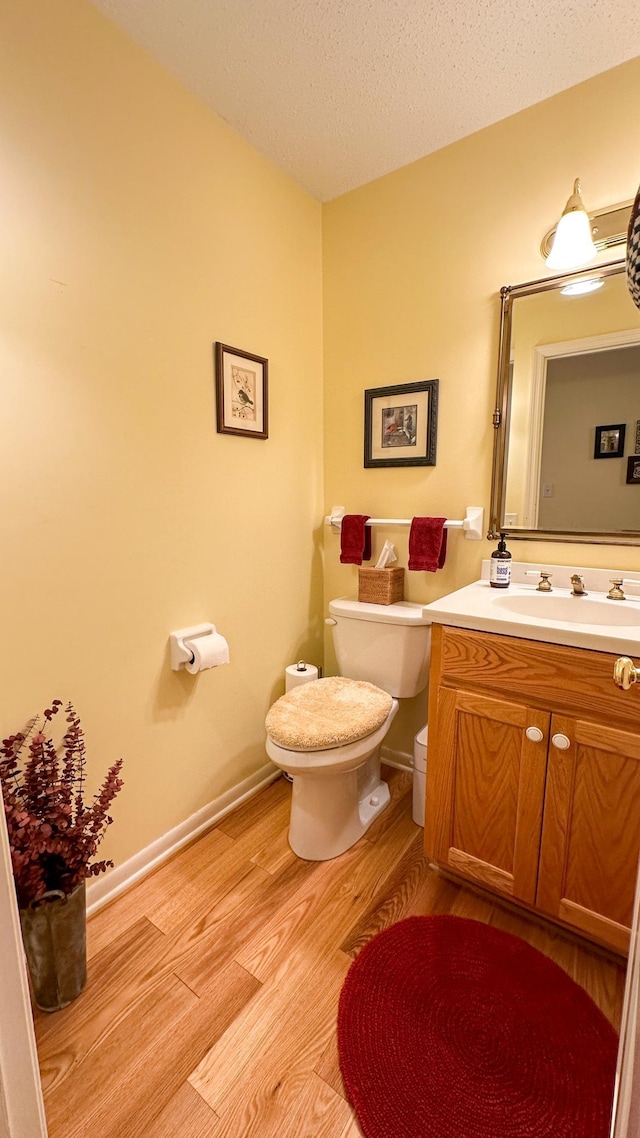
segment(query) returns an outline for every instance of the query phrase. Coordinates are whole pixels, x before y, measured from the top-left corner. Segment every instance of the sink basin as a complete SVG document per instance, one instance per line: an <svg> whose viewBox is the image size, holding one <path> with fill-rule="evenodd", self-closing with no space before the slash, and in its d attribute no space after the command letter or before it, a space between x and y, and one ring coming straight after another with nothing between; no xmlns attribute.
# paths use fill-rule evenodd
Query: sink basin
<svg viewBox="0 0 640 1138"><path fill-rule="evenodd" d="M576 568L577 575L583 576L588 593L583 596L573 596L567 586L572 571L572 567L548 565L535 568L528 563L513 563L510 588L503 590L491 588L489 577L490 566L488 560L483 563L483 578L423 607L424 613L436 624L494 633L552 644L564 645L635 657L640 654L640 597L635 593L629 593L624 601L611 600L606 594L612 579L629 575L629 580L640 586L640 570L632 570ZM556 585L552 592L542 592L523 578L543 570L556 572Z"/></svg>
<svg viewBox="0 0 640 1138"><path fill-rule="evenodd" d="M626 627L640 627L640 607L627 601L598 600L568 595L552 595L541 593L536 593L528 596L516 595L496 598L495 605L507 613L543 620L553 620L571 624Z"/></svg>

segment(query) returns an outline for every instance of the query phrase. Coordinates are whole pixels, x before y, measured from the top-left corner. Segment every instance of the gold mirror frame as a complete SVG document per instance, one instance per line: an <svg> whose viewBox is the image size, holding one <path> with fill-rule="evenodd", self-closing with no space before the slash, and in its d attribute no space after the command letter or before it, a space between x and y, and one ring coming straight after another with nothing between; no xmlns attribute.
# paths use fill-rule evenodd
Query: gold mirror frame
<svg viewBox="0 0 640 1138"><path fill-rule="evenodd" d="M492 476L490 526L487 538L494 540L504 533L511 539L554 542L609 544L628 546L640 546L640 531L611 532L595 531L551 531L501 525L505 511L506 471L508 452L507 432L509 419L511 340L514 301L519 298L562 288L568 283L585 279L602 279L625 272L625 261L621 260L553 277L512 286L505 286L500 290L501 310L498 373L495 409L493 413L494 438Z"/></svg>

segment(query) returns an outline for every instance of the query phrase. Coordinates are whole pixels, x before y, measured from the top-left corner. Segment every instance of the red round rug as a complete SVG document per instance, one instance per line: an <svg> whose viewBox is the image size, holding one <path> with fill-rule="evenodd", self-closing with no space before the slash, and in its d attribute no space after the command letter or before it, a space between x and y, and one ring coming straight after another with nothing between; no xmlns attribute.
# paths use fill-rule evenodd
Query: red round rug
<svg viewBox="0 0 640 1138"><path fill-rule="evenodd" d="M339 1000L338 1045L343 1081L365 1138L608 1138L618 1042L617 1034L590 998L559 966L520 939L477 921L450 916L410 917L381 932L365 946L349 969Z"/></svg>

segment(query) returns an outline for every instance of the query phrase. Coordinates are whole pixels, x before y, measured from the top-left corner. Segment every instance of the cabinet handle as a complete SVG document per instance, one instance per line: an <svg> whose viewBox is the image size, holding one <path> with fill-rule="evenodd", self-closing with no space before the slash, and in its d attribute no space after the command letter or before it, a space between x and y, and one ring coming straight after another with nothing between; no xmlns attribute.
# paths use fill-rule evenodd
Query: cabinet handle
<svg viewBox="0 0 640 1138"><path fill-rule="evenodd" d="M557 733L552 736L551 741L554 747L560 750L566 750L570 747L571 743L570 739L564 733Z"/></svg>
<svg viewBox="0 0 640 1138"><path fill-rule="evenodd" d="M637 682L639 675L639 671L629 657L623 656L617 659L614 663L613 678L615 684L623 690L628 690L633 684Z"/></svg>
<svg viewBox="0 0 640 1138"><path fill-rule="evenodd" d="M535 726L531 726L526 729L525 734L528 739L533 742L538 742L542 741L543 737L543 733L541 729Z"/></svg>

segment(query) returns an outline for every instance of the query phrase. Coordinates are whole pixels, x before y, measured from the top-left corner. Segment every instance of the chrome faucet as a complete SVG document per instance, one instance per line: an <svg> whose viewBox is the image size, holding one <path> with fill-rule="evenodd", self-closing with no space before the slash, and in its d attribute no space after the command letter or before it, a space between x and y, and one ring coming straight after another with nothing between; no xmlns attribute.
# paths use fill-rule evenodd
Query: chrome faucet
<svg viewBox="0 0 640 1138"><path fill-rule="evenodd" d="M584 596L588 595L584 587L584 580L582 576L576 573L571 576L572 595L577 596Z"/></svg>

